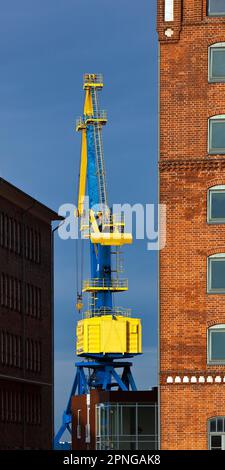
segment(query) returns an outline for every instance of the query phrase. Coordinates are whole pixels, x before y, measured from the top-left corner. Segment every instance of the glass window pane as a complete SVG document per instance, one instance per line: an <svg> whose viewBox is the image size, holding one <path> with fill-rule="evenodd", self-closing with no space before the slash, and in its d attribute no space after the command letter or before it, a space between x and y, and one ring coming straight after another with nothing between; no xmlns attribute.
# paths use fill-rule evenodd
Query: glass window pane
<svg viewBox="0 0 225 470"><path fill-rule="evenodd" d="M210 150L211 152L220 153L225 153L225 120L223 119L211 119L210 122Z"/></svg>
<svg viewBox="0 0 225 470"><path fill-rule="evenodd" d="M136 407L132 406L123 406L122 409L122 434L127 436L136 435Z"/></svg>
<svg viewBox="0 0 225 470"><path fill-rule="evenodd" d="M118 434L118 422L119 408L113 405L108 407L108 421L109 419L108 426L108 433L110 436L114 436Z"/></svg>
<svg viewBox="0 0 225 470"><path fill-rule="evenodd" d="M139 436L148 435L153 435L154 437L155 431L155 407L146 406L139 406L138 409L138 434Z"/></svg>
<svg viewBox="0 0 225 470"><path fill-rule="evenodd" d="M208 14L217 15L215 14L221 15L225 14L225 0L208 0Z"/></svg>
<svg viewBox="0 0 225 470"><path fill-rule="evenodd" d="M210 432L216 432L216 420L211 420L210 423Z"/></svg>
<svg viewBox="0 0 225 470"><path fill-rule="evenodd" d="M222 48L212 48L211 51L211 78L220 79L225 79L225 48L221 47Z"/></svg>
<svg viewBox="0 0 225 470"><path fill-rule="evenodd" d="M225 191L210 191L210 206L211 204L210 211L210 218L211 220L216 219L225 219Z"/></svg>
<svg viewBox="0 0 225 470"><path fill-rule="evenodd" d="M115 449L118 450L136 450L136 442L120 442L118 448L118 445L114 447L114 451Z"/></svg>
<svg viewBox="0 0 225 470"><path fill-rule="evenodd" d="M211 280L211 282L210 289L215 290L225 290L225 260L221 258L222 259L210 259Z"/></svg>
<svg viewBox="0 0 225 470"><path fill-rule="evenodd" d="M218 418L217 421L217 432L223 432L223 419Z"/></svg>
<svg viewBox="0 0 225 470"><path fill-rule="evenodd" d="M216 450L217 449L222 450L222 438L221 436L213 435L215 436L211 436L211 448L212 450Z"/></svg>
<svg viewBox="0 0 225 470"><path fill-rule="evenodd" d="M139 441L138 444L138 449L136 450L157 450L157 443L153 441L145 442Z"/></svg>
<svg viewBox="0 0 225 470"><path fill-rule="evenodd" d="M210 332L211 336L211 360L225 360L225 331L221 331L215 332L217 331L212 331ZM217 426L218 428L219 419L217 422ZM220 431L220 429L217 428L217 431ZM222 427L221 429L222 432Z"/></svg>

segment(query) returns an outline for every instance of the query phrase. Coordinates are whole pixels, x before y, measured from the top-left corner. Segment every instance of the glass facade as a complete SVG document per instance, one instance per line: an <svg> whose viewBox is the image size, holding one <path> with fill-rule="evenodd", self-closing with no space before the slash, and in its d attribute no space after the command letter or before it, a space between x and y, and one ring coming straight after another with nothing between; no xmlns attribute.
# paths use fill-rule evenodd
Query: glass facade
<svg viewBox="0 0 225 470"><path fill-rule="evenodd" d="M207 13L209 16L225 16L225 0L208 0L208 4Z"/></svg>
<svg viewBox="0 0 225 470"><path fill-rule="evenodd" d="M96 450L158 450L157 418L157 404L145 404L135 403L131 404L123 403L103 403L96 405Z"/></svg>
<svg viewBox="0 0 225 470"><path fill-rule="evenodd" d="M212 450L225 450L225 418L223 417L217 417L219 418L214 418L210 420L209 421L209 449Z"/></svg>

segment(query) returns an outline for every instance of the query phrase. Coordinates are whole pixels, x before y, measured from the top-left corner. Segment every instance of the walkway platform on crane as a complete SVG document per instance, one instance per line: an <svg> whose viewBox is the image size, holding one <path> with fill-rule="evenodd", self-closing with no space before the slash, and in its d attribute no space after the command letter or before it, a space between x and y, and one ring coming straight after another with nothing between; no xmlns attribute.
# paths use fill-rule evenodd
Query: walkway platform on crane
<svg viewBox="0 0 225 470"><path fill-rule="evenodd" d="M98 291L102 292L104 291L119 292L127 291L128 289L128 280L126 279L119 279L94 278L94 279L83 280L82 292L94 292Z"/></svg>

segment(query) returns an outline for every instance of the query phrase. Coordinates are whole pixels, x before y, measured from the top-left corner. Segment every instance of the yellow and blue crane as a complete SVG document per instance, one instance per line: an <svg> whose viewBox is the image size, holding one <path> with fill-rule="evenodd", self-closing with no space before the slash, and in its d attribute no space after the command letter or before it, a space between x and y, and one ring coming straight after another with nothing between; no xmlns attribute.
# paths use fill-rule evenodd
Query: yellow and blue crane
<svg viewBox="0 0 225 470"><path fill-rule="evenodd" d="M141 321L137 318L132 318L130 310L114 305L114 294L128 290L128 280L120 278L121 268L121 246L132 243L132 234L126 233L123 214L115 214L108 206L102 137L102 128L107 122L106 112L99 109L98 93L103 87L103 77L98 74L85 74L83 85L85 96L83 114L77 121L76 130L82 134L80 169L78 201L77 211L75 216L79 218L82 237L90 240L90 278L86 280L81 279L81 289L77 293L77 310L83 312L83 293L89 293L88 310L82 313L82 319L78 321L76 333L76 355L85 359L80 362L76 363L76 373L73 385L66 409L63 415L63 422L55 438L55 449L65 430L71 431L71 397L76 394L88 394L92 389L129 391L137 389L131 370L132 363L124 360L142 353L142 342Z"/></svg>

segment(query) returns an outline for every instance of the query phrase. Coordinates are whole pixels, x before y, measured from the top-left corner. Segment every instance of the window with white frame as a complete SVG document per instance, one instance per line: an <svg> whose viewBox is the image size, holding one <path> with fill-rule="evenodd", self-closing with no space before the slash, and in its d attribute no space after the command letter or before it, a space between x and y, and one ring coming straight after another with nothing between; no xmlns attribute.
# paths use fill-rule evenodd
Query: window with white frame
<svg viewBox="0 0 225 470"><path fill-rule="evenodd" d="M209 420L208 432L209 438L209 449L212 450L225 450L225 417L217 417Z"/></svg>
<svg viewBox="0 0 225 470"><path fill-rule="evenodd" d="M219 325L215 325L211 327L208 329L207 346L207 362L211 364L224 364L225 362L225 324L221 324Z"/></svg>
<svg viewBox="0 0 225 470"><path fill-rule="evenodd" d="M225 154L225 115L216 115L218 116L214 116L209 119L208 140L208 152L211 154Z"/></svg>
<svg viewBox="0 0 225 470"><path fill-rule="evenodd" d="M209 257L208 256L207 277L207 289L208 293L220 294L224 294L225 292L225 253L219 253L221 254L216 254Z"/></svg>
<svg viewBox="0 0 225 470"><path fill-rule="evenodd" d="M225 42L221 42L223 43L218 43L214 44L209 47L208 63L209 79L210 82L225 82Z"/></svg>
<svg viewBox="0 0 225 470"><path fill-rule="evenodd" d="M207 12L208 16L225 16L225 0L208 0L207 5Z"/></svg>
<svg viewBox="0 0 225 470"><path fill-rule="evenodd" d="M208 189L207 200L207 219L208 223L216 224L225 223L225 185L217 185L219 186L215 186Z"/></svg>

